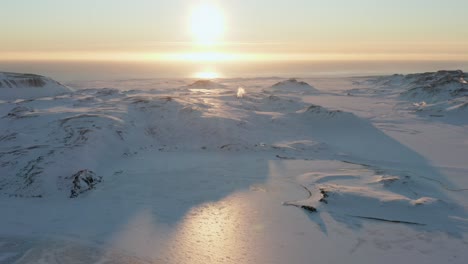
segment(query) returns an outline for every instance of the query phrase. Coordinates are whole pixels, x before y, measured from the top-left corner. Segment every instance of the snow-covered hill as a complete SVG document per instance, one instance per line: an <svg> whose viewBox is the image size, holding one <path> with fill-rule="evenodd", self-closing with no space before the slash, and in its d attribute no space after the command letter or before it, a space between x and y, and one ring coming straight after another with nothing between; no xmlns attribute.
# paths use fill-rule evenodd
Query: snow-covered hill
<svg viewBox="0 0 468 264"><path fill-rule="evenodd" d="M310 94L319 91L306 82L302 81L299 81L295 79L289 79L287 80L278 82L267 89L264 90L269 91L270 91L274 93L295 93Z"/></svg>
<svg viewBox="0 0 468 264"><path fill-rule="evenodd" d="M404 81L408 89L408 90L401 93L401 97L412 102L416 109L419 111L435 115L453 114L464 115L468 114L468 82L465 80L468 79L468 75L459 70L457 71L439 71L434 73L412 74L406 76Z"/></svg>
<svg viewBox="0 0 468 264"><path fill-rule="evenodd" d="M294 130L294 126L300 126L310 118L317 116L316 124L322 124L321 119L336 118L323 110L318 112L319 107L302 110L307 105L294 98L273 96L262 92L251 92L241 99L237 98L235 90L211 81L197 81L174 91L135 91L128 92L110 89L96 89L80 90L66 96L19 101L2 104L3 117L0 122L4 128L0 138L2 142L1 171L4 176L0 179L1 193L8 196L41 197L60 192L64 195L78 196L75 189L76 173L85 170L95 173L98 164L134 156L142 152L173 152L192 151L215 152L267 152L274 151L278 156L294 153L311 157L318 146L322 148L327 144L317 144L307 131L302 132ZM106 179L110 175L104 176L98 170L93 183L99 178ZM289 119L288 115L300 116L307 112L307 117ZM283 122L294 122L288 127L283 126ZM82 156L84 150L87 154Z"/></svg>
<svg viewBox="0 0 468 264"><path fill-rule="evenodd" d="M28 99L42 97L54 96L71 92L72 89L63 85L56 81L50 78L33 74L12 73L6 72L0 72L0 100L5 100Z"/></svg>

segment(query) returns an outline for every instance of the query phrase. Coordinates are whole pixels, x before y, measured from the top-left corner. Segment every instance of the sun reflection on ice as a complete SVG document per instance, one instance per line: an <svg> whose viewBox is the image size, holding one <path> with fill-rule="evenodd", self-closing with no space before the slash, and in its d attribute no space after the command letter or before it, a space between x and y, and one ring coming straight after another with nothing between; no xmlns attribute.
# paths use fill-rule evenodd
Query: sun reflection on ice
<svg viewBox="0 0 468 264"><path fill-rule="evenodd" d="M183 252L183 256L180 255L176 258L183 258L191 263L251 263L252 246L249 237L249 230L259 227L250 225L249 216L245 209L246 204L240 203L239 199L228 199L214 203L209 203L192 209L187 215L179 227L172 241L172 249L179 253Z"/></svg>

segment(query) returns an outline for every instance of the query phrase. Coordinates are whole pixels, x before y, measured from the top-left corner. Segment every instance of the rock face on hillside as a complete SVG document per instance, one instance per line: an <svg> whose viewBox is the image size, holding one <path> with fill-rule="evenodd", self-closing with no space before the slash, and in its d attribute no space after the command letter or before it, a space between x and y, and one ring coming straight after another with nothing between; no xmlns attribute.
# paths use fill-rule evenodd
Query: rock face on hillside
<svg viewBox="0 0 468 264"><path fill-rule="evenodd" d="M397 74L389 76L384 76L368 80L371 88L349 90L348 94L352 95L361 94L366 94L374 96L381 96L394 97L401 101L400 108L412 111L420 115L432 117L448 117L456 123L467 123L466 115L468 110L468 74L460 70L440 70L442 71L411 74L405 75Z"/></svg>
<svg viewBox="0 0 468 264"><path fill-rule="evenodd" d="M72 92L72 89L50 78L39 75L18 73L0 72L0 99L5 100L28 99L42 97L54 96L66 93Z"/></svg>
<svg viewBox="0 0 468 264"><path fill-rule="evenodd" d="M401 95L406 97L435 102L446 99L452 99L465 96L468 96L468 83L465 78L468 76L463 72L459 70L455 71L440 71L433 73L429 73L413 74L407 75L403 78L403 82L408 86L408 90L401 93Z"/></svg>
<svg viewBox="0 0 468 264"><path fill-rule="evenodd" d="M466 115L468 108L468 89L467 74L459 70L455 71L440 71L432 73L411 74L405 76L402 80L405 90L400 93L400 98L412 102L411 106L416 112L436 117L450 116L454 116L458 117ZM457 117L456 120L464 120Z"/></svg>
<svg viewBox="0 0 468 264"><path fill-rule="evenodd" d="M42 87L46 85L46 83L42 76L31 74L26 74L6 73L0 73L3 74L2 79L0 79L0 88L5 87L11 88L26 87Z"/></svg>

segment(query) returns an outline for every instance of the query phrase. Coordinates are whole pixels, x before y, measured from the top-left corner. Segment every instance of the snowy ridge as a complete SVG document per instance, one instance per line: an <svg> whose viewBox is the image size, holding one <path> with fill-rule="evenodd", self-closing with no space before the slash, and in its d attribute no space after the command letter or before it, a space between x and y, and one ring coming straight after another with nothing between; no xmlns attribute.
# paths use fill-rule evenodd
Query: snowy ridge
<svg viewBox="0 0 468 264"><path fill-rule="evenodd" d="M405 76L403 83L407 88L408 90L401 93L401 97L415 102L419 102L423 101L429 104L443 104L450 105L458 99L466 101L468 96L468 84L465 79L466 75L461 71L439 71L435 73L412 74Z"/></svg>
<svg viewBox="0 0 468 264"><path fill-rule="evenodd" d="M406 91L401 93L401 97L413 102L413 105L418 112L425 113L435 116L447 114L454 115L466 115L468 107L468 84L466 80L467 75L461 71L439 71L435 73L429 73L408 75L404 78L409 82L409 89Z"/></svg>
<svg viewBox="0 0 468 264"><path fill-rule="evenodd" d="M442 71L403 75L398 74L390 76L386 76L368 80L368 83L371 88L361 89L353 89L348 91L350 95L357 94L370 94L374 96L387 96L394 97L407 102L400 105L400 107L414 112L420 115L425 116L442 118L446 117L452 122L458 123L463 122L463 116L467 114L468 96L468 75L461 70L449 71L444 70Z"/></svg>

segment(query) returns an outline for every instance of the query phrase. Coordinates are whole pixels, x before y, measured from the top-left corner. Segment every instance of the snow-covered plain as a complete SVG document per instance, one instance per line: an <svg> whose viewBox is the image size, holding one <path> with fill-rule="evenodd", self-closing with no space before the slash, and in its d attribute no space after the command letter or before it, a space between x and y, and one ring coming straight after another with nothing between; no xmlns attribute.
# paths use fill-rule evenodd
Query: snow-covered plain
<svg viewBox="0 0 468 264"><path fill-rule="evenodd" d="M373 77L294 79L269 78L203 80L179 79L100 81L72 83L68 87L38 75L0 74L0 170L0 263L395 263L466 263L468 250L468 75L459 71L443 71L435 73Z"/></svg>

